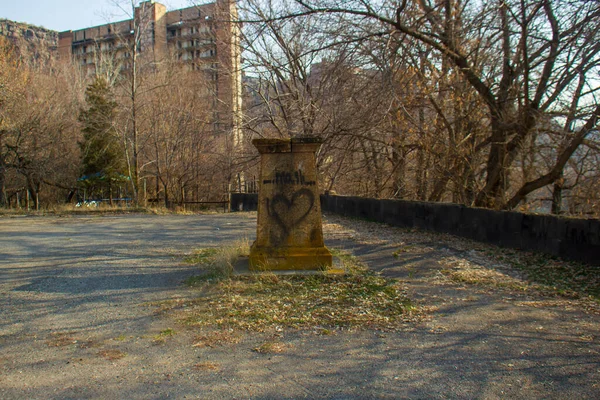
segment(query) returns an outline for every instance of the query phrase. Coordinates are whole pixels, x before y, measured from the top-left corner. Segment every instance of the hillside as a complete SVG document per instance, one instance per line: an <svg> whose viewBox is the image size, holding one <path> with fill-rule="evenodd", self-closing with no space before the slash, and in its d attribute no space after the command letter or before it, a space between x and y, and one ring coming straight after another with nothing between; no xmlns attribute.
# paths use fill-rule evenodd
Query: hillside
<svg viewBox="0 0 600 400"><path fill-rule="evenodd" d="M9 39L15 46L22 57L32 63L38 63L46 60L56 52L58 44L58 32L41 27L5 19L0 19L0 35Z"/></svg>

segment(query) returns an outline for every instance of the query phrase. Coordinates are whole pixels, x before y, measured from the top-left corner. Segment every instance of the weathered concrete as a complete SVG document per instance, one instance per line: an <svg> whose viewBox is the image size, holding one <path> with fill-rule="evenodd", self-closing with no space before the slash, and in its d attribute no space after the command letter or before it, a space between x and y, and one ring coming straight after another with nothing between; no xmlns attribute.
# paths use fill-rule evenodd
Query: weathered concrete
<svg viewBox="0 0 600 400"><path fill-rule="evenodd" d="M453 234L475 240L505 247L541 252L566 259L581 261L595 265L600 265L600 221L595 219L582 219L558 217L549 215L539 215L475 208L454 204L404 201L400 200L381 200L355 197L333 196L325 196L321 198L323 210L347 216L358 217L403 227L413 227L433 231Z"/></svg>
<svg viewBox="0 0 600 400"><path fill-rule="evenodd" d="M321 206L324 211L352 217L362 218L401 227L413 227L438 232L447 233L504 247L540 252L565 259L584 262L593 265L600 265L600 220L570 218L474 208L456 204L406 201L398 200L381 200L356 197L334 196L321 196ZM235 199L238 208L251 212L255 194L238 194Z"/></svg>
<svg viewBox="0 0 600 400"><path fill-rule="evenodd" d="M323 239L321 213L317 181L315 154L321 144L320 140L315 138L295 138L291 139L257 139L252 142L261 154L261 166L258 201L257 237L250 251L250 267L255 270L294 270L323 269L332 266L332 255L324 245Z"/></svg>

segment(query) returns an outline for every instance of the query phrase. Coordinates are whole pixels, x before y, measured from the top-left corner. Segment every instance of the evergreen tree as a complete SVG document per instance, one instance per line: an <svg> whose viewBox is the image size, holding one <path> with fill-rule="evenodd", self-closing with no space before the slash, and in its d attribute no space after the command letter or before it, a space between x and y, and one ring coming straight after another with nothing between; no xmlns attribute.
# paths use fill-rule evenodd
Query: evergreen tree
<svg viewBox="0 0 600 400"><path fill-rule="evenodd" d="M126 162L123 148L113 123L116 117L117 104L114 100L107 82L104 78L98 77L86 88L86 101L88 108L80 112L79 120L83 123L83 141L79 143L82 151L82 174L90 179L104 181L108 183L121 179L126 171Z"/></svg>

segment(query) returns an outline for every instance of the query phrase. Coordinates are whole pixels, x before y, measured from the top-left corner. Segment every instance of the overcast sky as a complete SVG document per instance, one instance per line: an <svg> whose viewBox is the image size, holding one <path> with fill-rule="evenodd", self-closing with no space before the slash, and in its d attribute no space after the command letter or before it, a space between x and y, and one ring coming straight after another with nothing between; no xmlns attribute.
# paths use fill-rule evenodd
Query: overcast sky
<svg viewBox="0 0 600 400"><path fill-rule="evenodd" d="M113 4L118 3L127 5L131 0L0 0L0 18L23 22L57 31L74 30L129 18L124 12ZM157 1L167 6L167 10L172 10L187 7L196 3L204 3L208 1L180 0L162 0Z"/></svg>

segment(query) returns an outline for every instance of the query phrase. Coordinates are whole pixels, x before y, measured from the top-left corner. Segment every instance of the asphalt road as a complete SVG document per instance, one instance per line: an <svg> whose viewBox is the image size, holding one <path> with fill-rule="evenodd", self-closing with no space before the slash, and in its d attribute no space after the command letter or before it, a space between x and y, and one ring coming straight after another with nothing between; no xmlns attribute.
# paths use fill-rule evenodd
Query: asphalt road
<svg viewBox="0 0 600 400"><path fill-rule="evenodd" d="M464 252L434 243L417 245L424 251L392 258L393 242L371 243L358 240L354 221L333 218L337 228L325 231L328 246L342 247L359 255L373 268L406 281L411 297L433 310L430 320L401 332L339 332L327 337L304 331L283 332L277 340L286 346L280 354L261 354L252 350L273 338L271 334L241 333L238 341L215 347L193 347L198 332L178 326L168 318L156 314L151 302L195 296L194 291L181 284L184 279L199 272L181 262L183 256L196 248L225 245L241 238L254 239L256 213L158 216L145 215L0 218L0 399L75 399L254 398L261 399L306 398L348 399L353 398L515 398L600 399L600 317L577 307L464 286L441 280L437 260L450 254L468 257ZM176 333L163 342L155 340L170 329ZM379 236L388 237L385 226Z"/></svg>

